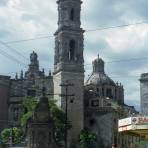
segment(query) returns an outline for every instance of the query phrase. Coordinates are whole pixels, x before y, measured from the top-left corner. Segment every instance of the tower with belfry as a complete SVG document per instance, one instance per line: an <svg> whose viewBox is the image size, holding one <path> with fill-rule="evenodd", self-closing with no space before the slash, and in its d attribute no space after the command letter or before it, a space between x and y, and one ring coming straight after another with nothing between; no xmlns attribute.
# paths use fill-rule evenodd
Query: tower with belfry
<svg viewBox="0 0 148 148"><path fill-rule="evenodd" d="M129 113L133 114L137 113L133 106L129 106L124 103L124 89L122 83L116 82L105 73L105 62L99 55L93 62L93 70L91 74L84 84L84 58L83 54L84 50L84 31L81 27L81 21L80 17L82 0L57 0L58 10L58 28L54 35L55 36L54 63L54 71L52 76L51 70L47 76L45 70L40 71L38 56L36 52L32 52L30 56L30 63L27 71L21 71L20 76L16 75L15 79L7 76L0 76L0 109L0 120L6 123L0 122L0 130L15 122L14 126L20 125L21 113L24 113L21 107L24 97L32 97L39 101L39 105L35 110L33 120L29 127L30 128L29 133L30 137L29 142L30 148L38 146L40 148L51 147L55 148L54 141L54 134L52 119L49 118L48 105L47 107L48 101L46 97L51 97L53 95L58 104L66 113L65 124L65 142L61 142L61 146L65 148L78 148L80 134L82 130L87 131L96 135L96 140L91 147L96 148L109 148L116 145L118 148L122 148L132 141L136 141L136 139L132 136L128 138L118 133L117 128L119 118L128 116ZM42 97L42 89L44 85L48 95L46 96ZM70 122L71 128L67 129Z"/></svg>
<svg viewBox="0 0 148 148"><path fill-rule="evenodd" d="M58 28L55 34L55 47L54 68L54 93L57 94L65 94L65 87L60 84L67 83L71 84L73 85L69 88L67 96L68 95L73 94L74 96L73 98L69 97L68 99L67 106L67 117L71 124L72 124L72 128L69 130L67 135L68 147L75 147L75 146L78 142L78 140L80 132L83 128L83 122L84 118L83 111L84 111L83 106L84 108L83 101L83 97L84 75L84 67L83 48L84 50L83 41L83 36L84 30L80 27L81 25L80 18L81 6L82 2L79 0L59 0L57 1L58 7L58 15L59 13L58 22ZM61 97L55 96L55 99L59 101L59 105L65 110L66 105L65 98L66 97ZM73 101L69 100L73 99Z"/></svg>

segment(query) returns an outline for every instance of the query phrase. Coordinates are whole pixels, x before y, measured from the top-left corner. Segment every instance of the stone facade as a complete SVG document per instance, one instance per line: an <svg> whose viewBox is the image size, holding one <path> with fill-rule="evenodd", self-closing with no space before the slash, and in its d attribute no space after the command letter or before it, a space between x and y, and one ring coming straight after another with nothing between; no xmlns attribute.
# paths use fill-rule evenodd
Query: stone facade
<svg viewBox="0 0 148 148"><path fill-rule="evenodd" d="M98 57L97 59L93 61L93 71L91 75L88 79L85 84L85 90L91 91L95 91L98 96L102 98L108 98L113 99L113 100L118 102L120 105L124 104L124 91L123 86L120 82L120 85L118 82L116 83L105 73L104 68L104 62L98 55Z"/></svg>
<svg viewBox="0 0 148 148"><path fill-rule="evenodd" d="M40 100L33 114L33 115L28 124L28 147L31 148L56 148L56 145L54 139L54 126L53 121L50 114L50 110L48 104L48 98L44 96L40 98Z"/></svg>
<svg viewBox="0 0 148 148"><path fill-rule="evenodd" d="M50 72L48 76L45 75L44 70L40 71L39 68L39 63L37 54L34 51L30 56L30 62L28 70L27 70L24 75L22 70L19 77L16 73L16 75L15 79L11 79L10 77L1 76L0 79L0 98L2 99L0 105L2 104L2 107L0 107L5 109L1 110L0 109L0 114L5 114L2 116L0 116L2 118L5 116L6 120L8 117L9 123L9 125L16 126L16 125L20 125L20 121L21 115L23 112L21 105L24 98L29 96L31 97L35 97L38 101L42 94L42 92L41 91L43 86L45 86L47 90L47 94L53 94L53 78ZM5 120L4 119L0 119L3 120ZM0 123L2 123L1 120ZM3 124L6 125L8 124Z"/></svg>
<svg viewBox="0 0 148 148"><path fill-rule="evenodd" d="M148 115L148 73L145 73L141 75L140 82L140 86L141 100L141 110L142 114L147 115Z"/></svg>
<svg viewBox="0 0 148 148"><path fill-rule="evenodd" d="M137 139L134 137L129 137L122 135L118 133L118 119L130 116L134 113L137 113L134 107L128 106L124 104L124 90L122 85L114 82L110 77L105 74L104 67L104 62L98 55L98 57L93 63L93 70L92 74L88 79L86 82L85 86L84 99L84 104L85 108L84 115L85 120L84 124L85 128L86 129L96 134L97 136L96 148L110 148L114 145L118 147L119 148L130 148L130 146L129 142L135 142Z"/></svg>
<svg viewBox="0 0 148 148"><path fill-rule="evenodd" d="M0 132L3 128L7 127L8 123L8 103L10 88L9 89L10 83L10 77L6 76L0 76Z"/></svg>
<svg viewBox="0 0 148 148"><path fill-rule="evenodd" d="M71 148L75 148L78 142L78 140L80 132L83 128L84 122L83 124L84 119L83 108L84 107L83 102L83 97L84 75L84 69L83 48L84 50L83 43L83 35L84 31L80 27L81 23L80 21L81 1L79 0L58 0L58 8L59 16L58 25L58 29L55 34L55 47L54 68L54 93L56 94L67 95L74 95L74 97L68 97L68 105L67 103L68 109L68 119L72 125L72 127L68 132L68 148L73 147ZM55 97L59 102L64 111L66 106L65 97L63 97L55 96ZM68 88L68 94L66 94L65 87L60 85L66 83L74 85ZM69 100L73 99L73 101Z"/></svg>
<svg viewBox="0 0 148 148"><path fill-rule="evenodd" d="M112 105L110 106L105 105L104 107L99 107L101 106L94 107L90 106L85 109L85 129L89 130L91 132L96 134L97 137L96 146L94 147L99 148L110 148L114 145L116 145L117 148L131 148L131 145L140 140L137 137L124 135L125 134L118 133L118 119L119 119L130 116L131 115L129 112L133 113L137 113L134 108L130 107L127 108L126 106L122 106L114 105L112 101ZM108 103L110 104L111 102L109 101ZM98 99L100 99L99 97Z"/></svg>
<svg viewBox="0 0 148 148"><path fill-rule="evenodd" d="M79 0L57 0L59 17L58 18L58 28L55 34L55 44L54 67L54 75L52 76L50 72L48 76L46 76L44 70L40 71L38 57L35 52L31 53L29 67L24 75L22 70L19 78L17 74L15 79L11 79L10 77L0 76L0 107L4 110L0 110L0 124L3 124L2 127L8 123L13 126L20 125L20 118L23 111L21 105L24 98L28 96L35 97L38 101L42 96L42 88L46 86L47 94L55 94L54 99L58 101L58 105L65 111L66 105L65 97L67 94L68 100L67 107L67 113L68 119L72 125L72 128L68 132L68 148L77 148L80 132L85 128L97 135L97 139L96 148L110 148L114 145L116 145L120 148L130 148L130 142L133 142L138 139L131 137L127 137L118 133L118 119L126 117L136 112L134 108L124 104L124 89L122 84L116 83L104 72L104 61L99 57L93 61L93 72L84 85L84 59L83 55L84 45L84 39L83 35L84 31L81 27L80 15L82 2ZM30 133L29 142L29 147L32 148L53 148L49 144L50 137L49 133L52 133L52 121L48 120L49 116L48 111L43 108L37 107L33 119L28 128ZM66 92L65 83L68 87ZM44 101L43 97L40 102ZM47 106L47 102L43 105ZM2 122L6 120L6 124ZM51 125L49 129L48 125ZM44 139L46 143L43 143Z"/></svg>

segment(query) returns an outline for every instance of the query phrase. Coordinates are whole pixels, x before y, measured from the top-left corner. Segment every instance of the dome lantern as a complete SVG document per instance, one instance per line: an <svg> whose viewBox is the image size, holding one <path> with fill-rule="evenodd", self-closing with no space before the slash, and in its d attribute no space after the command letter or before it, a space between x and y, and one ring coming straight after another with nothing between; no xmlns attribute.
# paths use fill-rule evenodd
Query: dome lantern
<svg viewBox="0 0 148 148"><path fill-rule="evenodd" d="M105 73L104 70L104 62L99 56L99 55L98 53L98 58L93 61L93 73Z"/></svg>

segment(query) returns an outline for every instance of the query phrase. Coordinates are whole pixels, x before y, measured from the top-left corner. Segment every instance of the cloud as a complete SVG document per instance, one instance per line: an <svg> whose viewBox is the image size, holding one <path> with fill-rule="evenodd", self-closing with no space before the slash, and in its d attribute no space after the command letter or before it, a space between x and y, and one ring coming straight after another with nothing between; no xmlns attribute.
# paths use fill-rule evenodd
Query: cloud
<svg viewBox="0 0 148 148"><path fill-rule="evenodd" d="M5 6L1 7L0 12L0 22L4 22L3 23L8 30L8 31L12 33L13 37L13 39L17 39L24 38L34 37L39 34L49 34L54 32L56 28L56 25L57 15L55 7L56 5L54 0L48 1L43 2L45 3L41 3L41 1L37 0L31 0L33 1L25 0L9 0Z"/></svg>
<svg viewBox="0 0 148 148"><path fill-rule="evenodd" d="M1 38L3 38L10 35L10 32L1 28L0 30L0 34Z"/></svg>
<svg viewBox="0 0 148 148"><path fill-rule="evenodd" d="M112 33L108 33L108 34L105 38L105 39L111 48L115 52L128 52L129 48L132 51L137 52L135 51L139 51L142 52L138 49L143 49L144 45L145 47L148 40L147 38L148 36L148 26L146 25L142 25L140 26L136 26L130 27L123 29L122 29L119 31L118 29L114 31L113 35Z"/></svg>
<svg viewBox="0 0 148 148"><path fill-rule="evenodd" d="M6 4L8 0L1 0L0 2L0 6L6 5Z"/></svg>
<svg viewBox="0 0 148 148"><path fill-rule="evenodd" d="M128 61L128 59L142 57L146 58L148 54L147 46L148 38L148 28L147 24L143 24L124 28L111 29L99 31L89 32L85 32L85 48L84 52L85 58L85 63L90 65L85 66L86 76L91 73L92 69L91 63L97 55L99 53L101 57L105 60L106 64L105 71L116 81L118 81L124 84L125 94L125 100L127 104L133 105L132 104L139 108L139 102L140 98L139 91L139 82L137 77L133 77L136 75L140 75L140 73L148 71L146 67L148 67L148 60L138 60ZM6 41L18 40L43 36L52 35L56 31L57 27L57 5L55 0L44 0L44 3L40 0L0 0L0 40ZM147 9L148 1L146 0L140 0L135 2L135 0L123 0L125 1L114 0L110 1L106 0L84 0L82 6L82 27L87 30L88 29L94 29L103 27L116 26L125 24L145 21L148 17ZM31 51L35 50L39 54L40 64L43 67L48 70L51 67L53 71L54 40L54 36L53 38L48 38L37 40L25 42L21 42L16 44L9 44L20 52L28 58ZM25 67L8 59L1 55L0 62L2 63L0 73L11 73L19 71ZM1 46L5 51L17 58L19 57L14 52L9 50L3 46ZM18 58L28 64L30 61L25 60L21 57ZM108 63L108 61L117 61L115 62ZM124 63L119 61L125 59Z"/></svg>

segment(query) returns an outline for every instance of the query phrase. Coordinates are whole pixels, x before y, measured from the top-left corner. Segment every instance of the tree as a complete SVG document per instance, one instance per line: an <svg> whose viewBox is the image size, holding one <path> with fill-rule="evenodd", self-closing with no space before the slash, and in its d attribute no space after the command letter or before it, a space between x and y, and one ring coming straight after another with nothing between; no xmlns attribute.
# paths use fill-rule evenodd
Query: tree
<svg viewBox="0 0 148 148"><path fill-rule="evenodd" d="M6 144L2 141L1 135L0 137L0 148L6 148Z"/></svg>
<svg viewBox="0 0 148 148"><path fill-rule="evenodd" d="M12 140L13 144L15 144L20 143L23 139L27 131L26 129L27 125L28 122L31 117L32 119L33 112L38 103L38 102L35 98L29 97L25 98L24 99L22 105L24 112L21 118L21 127L19 128L15 127L11 128L7 128L2 131L1 133L1 137L2 141L0 141L0 145L2 143L8 143L10 139L11 134L12 136ZM55 139L56 143L59 144L64 140L64 136L65 122L65 114L63 110L59 108L56 104L56 101L50 98L49 101L49 107L52 119L53 119L54 123L54 127L55 127L54 131ZM68 129L72 127L71 126L69 123L67 126Z"/></svg>
<svg viewBox="0 0 148 148"><path fill-rule="evenodd" d="M54 100L50 98L48 102L49 102L49 108L51 115L52 118L54 122L54 128L55 128L54 130L55 140L57 144L59 144L64 140L64 136L65 122L65 114L63 110L59 108L56 104L56 100ZM29 97L28 97L24 99L23 104L24 111L25 111L21 119L21 125L24 126L26 125L28 120L32 117L33 113L33 112L35 108L38 103L35 98ZM68 129L71 128L70 122L67 126Z"/></svg>
<svg viewBox="0 0 148 148"><path fill-rule="evenodd" d="M80 134L80 146L84 148L94 148L95 146L96 138L97 140L96 134L93 133L88 131L89 130L82 130Z"/></svg>
<svg viewBox="0 0 148 148"><path fill-rule="evenodd" d="M21 125L24 126L26 125L28 120L32 117L33 113L33 112L35 108L38 103L35 98L29 97L25 98L23 101L22 106L24 110L24 114L22 116L21 121Z"/></svg>
<svg viewBox="0 0 148 148"><path fill-rule="evenodd" d="M23 130L20 128L15 127L11 128L7 128L5 129L1 132L1 142L6 144L10 142L10 138L12 138L12 143L15 144L19 143L22 139L23 135Z"/></svg>

